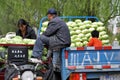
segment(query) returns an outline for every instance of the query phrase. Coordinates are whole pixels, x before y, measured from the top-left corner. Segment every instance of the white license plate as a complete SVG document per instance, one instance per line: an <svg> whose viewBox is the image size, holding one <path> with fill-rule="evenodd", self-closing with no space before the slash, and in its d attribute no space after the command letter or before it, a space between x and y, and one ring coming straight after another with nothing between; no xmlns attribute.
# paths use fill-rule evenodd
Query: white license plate
<svg viewBox="0 0 120 80"><path fill-rule="evenodd" d="M100 80L120 80L120 74L108 74L110 75L106 75L100 76Z"/></svg>

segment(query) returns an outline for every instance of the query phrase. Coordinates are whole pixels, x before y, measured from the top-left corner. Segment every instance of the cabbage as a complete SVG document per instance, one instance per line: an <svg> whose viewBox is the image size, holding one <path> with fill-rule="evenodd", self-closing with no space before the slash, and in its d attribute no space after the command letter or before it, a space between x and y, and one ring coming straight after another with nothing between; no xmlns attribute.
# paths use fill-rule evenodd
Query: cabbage
<svg viewBox="0 0 120 80"><path fill-rule="evenodd" d="M75 38L74 41L76 42L80 42L80 38Z"/></svg>
<svg viewBox="0 0 120 80"><path fill-rule="evenodd" d="M80 23L83 22L79 19L76 19L75 22L76 23Z"/></svg>
<svg viewBox="0 0 120 80"><path fill-rule="evenodd" d="M45 22L43 22L42 25L43 27L47 27L49 22L47 21Z"/></svg>
<svg viewBox="0 0 120 80"><path fill-rule="evenodd" d="M84 36L85 35L81 33L79 34L78 35L79 38L83 38Z"/></svg>
<svg viewBox="0 0 120 80"><path fill-rule="evenodd" d="M0 52L5 52L6 50L6 48L2 47L0 47Z"/></svg>
<svg viewBox="0 0 120 80"><path fill-rule="evenodd" d="M75 31L78 30L78 27L74 26L76 27L73 27L74 32Z"/></svg>
<svg viewBox="0 0 120 80"><path fill-rule="evenodd" d="M108 40L102 40L102 43L105 44L109 44L110 41Z"/></svg>
<svg viewBox="0 0 120 80"><path fill-rule="evenodd" d="M103 40L110 38L109 37L108 35L104 35L99 38Z"/></svg>
<svg viewBox="0 0 120 80"><path fill-rule="evenodd" d="M81 37L79 41L81 41L82 43L83 39Z"/></svg>
<svg viewBox="0 0 120 80"><path fill-rule="evenodd" d="M91 32L96 29L94 28L89 28L89 31Z"/></svg>
<svg viewBox="0 0 120 80"><path fill-rule="evenodd" d="M47 29L44 27L40 30L43 32Z"/></svg>
<svg viewBox="0 0 120 80"><path fill-rule="evenodd" d="M105 35L107 34L105 33L107 32L103 31L99 33L100 36Z"/></svg>
<svg viewBox="0 0 120 80"><path fill-rule="evenodd" d="M73 35L72 38L74 38L74 39L78 37L78 35Z"/></svg>
<svg viewBox="0 0 120 80"><path fill-rule="evenodd" d="M71 35L75 35L78 34L74 31L71 31L70 34Z"/></svg>
<svg viewBox="0 0 120 80"><path fill-rule="evenodd" d="M24 44L23 41L22 37L20 36L15 36L15 37L11 39L7 39L7 43L12 44Z"/></svg>
<svg viewBox="0 0 120 80"><path fill-rule="evenodd" d="M96 24L92 24L91 26L92 28L97 29L98 26Z"/></svg>
<svg viewBox="0 0 120 80"><path fill-rule="evenodd" d="M82 47L84 45L80 42L77 42L75 43L76 47Z"/></svg>
<svg viewBox="0 0 120 80"><path fill-rule="evenodd" d="M92 25L97 25L98 26L97 22L93 22Z"/></svg>
<svg viewBox="0 0 120 80"><path fill-rule="evenodd" d="M77 26L77 25L74 21L71 25L71 27L73 27Z"/></svg>
<svg viewBox="0 0 120 80"><path fill-rule="evenodd" d="M101 22L94 22L91 24L99 26L103 26L104 24Z"/></svg>
<svg viewBox="0 0 120 80"><path fill-rule="evenodd" d="M98 27L99 26L103 26L104 24L101 22L97 22Z"/></svg>
<svg viewBox="0 0 120 80"><path fill-rule="evenodd" d="M84 40L83 45L86 46L88 42L86 40L85 42Z"/></svg>
<svg viewBox="0 0 120 80"><path fill-rule="evenodd" d="M34 44L36 40L32 39L23 39L23 43L28 44Z"/></svg>
<svg viewBox="0 0 120 80"><path fill-rule="evenodd" d="M48 51L47 47L46 49L45 47L43 50L43 55L47 55Z"/></svg>
<svg viewBox="0 0 120 80"><path fill-rule="evenodd" d="M22 40L22 37L20 36L16 36L12 39L18 39Z"/></svg>
<svg viewBox="0 0 120 80"><path fill-rule="evenodd" d="M83 26L80 26L79 29L82 30L86 28L84 24Z"/></svg>
<svg viewBox="0 0 120 80"><path fill-rule="evenodd" d="M22 39L19 39L15 38L10 40L13 42L10 44L25 44Z"/></svg>
<svg viewBox="0 0 120 80"><path fill-rule="evenodd" d="M99 39L102 40L102 36L99 35Z"/></svg>
<svg viewBox="0 0 120 80"><path fill-rule="evenodd" d="M103 44L103 46L111 46L111 44L109 43L105 43L107 44Z"/></svg>
<svg viewBox="0 0 120 80"><path fill-rule="evenodd" d="M7 44L7 42L5 41L1 42L0 43L1 44Z"/></svg>
<svg viewBox="0 0 120 80"><path fill-rule="evenodd" d="M1 38L0 41L1 44L6 44L7 43L7 39L5 38Z"/></svg>
<svg viewBox="0 0 120 80"><path fill-rule="evenodd" d="M33 39L22 39L22 37L18 36L13 37L15 38L10 39L6 39L4 38L0 39L0 43L9 44L34 44L35 42L35 40ZM3 41L4 40L6 41Z"/></svg>
<svg viewBox="0 0 120 80"><path fill-rule="evenodd" d="M81 30L76 30L75 32L78 34L82 33L81 32Z"/></svg>
<svg viewBox="0 0 120 80"><path fill-rule="evenodd" d="M87 29L91 28L91 25L90 24L86 24L85 26Z"/></svg>
<svg viewBox="0 0 120 80"><path fill-rule="evenodd" d="M105 29L105 27L98 27L97 30L100 31L104 31Z"/></svg>
<svg viewBox="0 0 120 80"><path fill-rule="evenodd" d="M89 32L89 30L87 29L85 29L81 31L83 32L81 33L85 34Z"/></svg>
<svg viewBox="0 0 120 80"><path fill-rule="evenodd" d="M75 44L73 43L71 43L71 47L75 47Z"/></svg>
<svg viewBox="0 0 120 80"><path fill-rule="evenodd" d="M47 60L47 57L46 56L42 56L42 60L45 61Z"/></svg>
<svg viewBox="0 0 120 80"><path fill-rule="evenodd" d="M31 39L28 44L35 44L35 41L37 40Z"/></svg>
<svg viewBox="0 0 120 80"><path fill-rule="evenodd" d="M88 38L91 36L91 33L89 33L84 36Z"/></svg>
<svg viewBox="0 0 120 80"><path fill-rule="evenodd" d="M74 38L74 36L71 36L71 40L75 39Z"/></svg>
<svg viewBox="0 0 120 80"><path fill-rule="evenodd" d="M20 40L16 41L18 40L12 39L8 39L7 42L9 44L15 44L16 42L20 42Z"/></svg>
<svg viewBox="0 0 120 80"><path fill-rule="evenodd" d="M92 22L88 20L83 22L85 24L91 24Z"/></svg>
<svg viewBox="0 0 120 80"><path fill-rule="evenodd" d="M77 25L78 27L84 25L83 23L77 23Z"/></svg>
<svg viewBox="0 0 120 80"><path fill-rule="evenodd" d="M66 23L68 27L73 27L71 25L75 23L71 21L70 21Z"/></svg>
<svg viewBox="0 0 120 80"><path fill-rule="evenodd" d="M71 37L71 42L73 43L83 41L82 39L77 37L77 38L72 39Z"/></svg>
<svg viewBox="0 0 120 80"><path fill-rule="evenodd" d="M71 43L75 43L76 41L73 39L71 39Z"/></svg>
<svg viewBox="0 0 120 80"><path fill-rule="evenodd" d="M1 38L0 41L1 44L24 44L23 41L22 37L20 36L15 36L15 37L11 39Z"/></svg>
<svg viewBox="0 0 120 80"><path fill-rule="evenodd" d="M87 41L88 39L89 38L85 37L81 39L84 41Z"/></svg>
<svg viewBox="0 0 120 80"><path fill-rule="evenodd" d="M74 39L71 40L72 43L75 43L77 41ZM78 40L77 40L78 41Z"/></svg>
<svg viewBox="0 0 120 80"><path fill-rule="evenodd" d="M72 27L68 27L70 31L73 31L73 28Z"/></svg>
<svg viewBox="0 0 120 80"><path fill-rule="evenodd" d="M32 52L32 50L28 50L28 58L31 58L33 50Z"/></svg>

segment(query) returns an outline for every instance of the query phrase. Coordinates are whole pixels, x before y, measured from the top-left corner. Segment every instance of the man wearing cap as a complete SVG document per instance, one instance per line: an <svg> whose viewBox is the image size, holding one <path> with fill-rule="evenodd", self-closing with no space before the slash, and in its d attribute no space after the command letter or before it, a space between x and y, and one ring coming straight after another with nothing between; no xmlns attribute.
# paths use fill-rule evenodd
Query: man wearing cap
<svg viewBox="0 0 120 80"><path fill-rule="evenodd" d="M32 57L40 58L41 59L43 48L43 44L44 44L48 47L50 51L52 51L53 56L51 57L53 58L52 61L54 67L60 67L61 61L60 63L61 59L60 61L61 51L61 49L67 47L69 47L71 43L70 33L68 27L64 21L60 19L57 15L57 11L54 9L52 8L48 10L47 15L49 21L48 26L46 30L42 35L38 36L37 40L36 41L34 46L33 51Z"/></svg>

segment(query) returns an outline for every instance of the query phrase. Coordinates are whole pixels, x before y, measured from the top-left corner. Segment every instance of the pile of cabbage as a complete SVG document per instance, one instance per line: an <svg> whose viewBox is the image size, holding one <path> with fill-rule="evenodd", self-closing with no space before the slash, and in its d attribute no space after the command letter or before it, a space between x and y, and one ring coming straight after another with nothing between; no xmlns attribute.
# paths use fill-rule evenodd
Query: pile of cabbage
<svg viewBox="0 0 120 80"><path fill-rule="evenodd" d="M22 37L18 36L16 36L10 39L4 38L2 38L0 40L0 44L34 44L35 42L35 40L33 39L22 39ZM45 51L43 53L42 60L47 60L46 56L47 54L47 49L45 47L43 51ZM7 48L1 46L0 49L0 53L6 52L7 50ZM28 51L28 58L32 58L31 57L33 51L34 50L30 49ZM2 59L0 56L0 61ZM7 54L5 54L6 56L7 59Z"/></svg>
<svg viewBox="0 0 120 80"><path fill-rule="evenodd" d="M79 20L81 19L77 19L74 21L70 21L65 23L68 25L70 31L71 39L71 43L72 41L71 46L72 47L80 47L87 46L87 44L89 41L91 37L91 33L94 29L95 30L99 31L99 38L102 42L103 46L106 46L110 44L109 36L108 35L106 31L106 28L102 22L91 22L90 20L84 21ZM48 24L48 21L46 21L42 23L41 33L39 34L43 33L46 29Z"/></svg>
<svg viewBox="0 0 120 80"><path fill-rule="evenodd" d="M0 40L0 44L34 44L35 42L35 40L33 39L22 39L22 37L18 36L16 36L10 39L4 38L2 38Z"/></svg>
<svg viewBox="0 0 120 80"><path fill-rule="evenodd" d="M16 36L10 39L6 38L1 38L0 40L0 44L27 44L25 45L29 44L33 44L32 45L36 42L35 41L34 39L22 39L22 37L18 36ZM0 47L0 53L2 53L6 51L8 49L4 47ZM32 50L28 50L28 52L29 58L30 58L32 54ZM7 55L6 53L6 57L7 59ZM1 56L0 59L1 61Z"/></svg>

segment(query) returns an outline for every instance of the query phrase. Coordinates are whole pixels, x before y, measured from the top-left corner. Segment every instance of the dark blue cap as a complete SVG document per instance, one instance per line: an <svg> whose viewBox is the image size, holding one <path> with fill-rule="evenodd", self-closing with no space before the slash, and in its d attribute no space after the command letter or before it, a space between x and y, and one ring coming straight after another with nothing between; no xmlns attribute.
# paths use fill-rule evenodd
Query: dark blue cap
<svg viewBox="0 0 120 80"><path fill-rule="evenodd" d="M57 12L54 8L50 8L47 13L48 14L55 14L56 16Z"/></svg>

